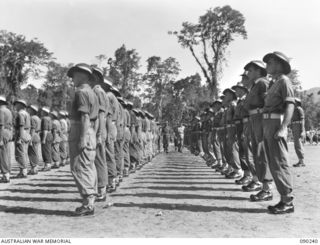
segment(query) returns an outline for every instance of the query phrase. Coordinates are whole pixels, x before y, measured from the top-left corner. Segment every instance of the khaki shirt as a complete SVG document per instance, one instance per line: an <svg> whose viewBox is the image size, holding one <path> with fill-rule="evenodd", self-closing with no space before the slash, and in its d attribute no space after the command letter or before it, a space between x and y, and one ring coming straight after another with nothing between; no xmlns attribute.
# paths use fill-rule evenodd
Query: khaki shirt
<svg viewBox="0 0 320 245"><path fill-rule="evenodd" d="M32 117L31 115L31 128L35 130L35 132L39 132L41 129L41 120L37 115L33 115Z"/></svg>
<svg viewBox="0 0 320 245"><path fill-rule="evenodd" d="M115 96L112 92L108 92L106 93L109 103L110 109L106 111L106 114L111 116L112 121L117 121L119 113L119 104L120 104Z"/></svg>
<svg viewBox="0 0 320 245"><path fill-rule="evenodd" d="M283 114L285 111L286 103L293 103L295 102L294 93L290 79L286 76L284 75L280 75L282 76L277 77L275 82L274 83L270 88L265 98L264 111L266 113L276 113Z"/></svg>
<svg viewBox="0 0 320 245"><path fill-rule="evenodd" d="M269 86L269 81L264 77L257 79L249 92L246 97L243 105L246 110L251 110L259 108L263 108L264 104L264 99L267 93Z"/></svg>
<svg viewBox="0 0 320 245"><path fill-rule="evenodd" d="M300 121L304 120L305 117L304 112L301 106L295 106L294 112L292 118L291 122L292 121L293 122Z"/></svg>

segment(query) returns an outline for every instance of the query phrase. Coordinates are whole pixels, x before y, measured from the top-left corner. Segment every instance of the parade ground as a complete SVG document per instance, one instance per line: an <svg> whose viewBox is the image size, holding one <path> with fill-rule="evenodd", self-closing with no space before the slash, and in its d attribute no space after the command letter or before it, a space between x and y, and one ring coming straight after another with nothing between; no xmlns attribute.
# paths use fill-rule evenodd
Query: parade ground
<svg viewBox="0 0 320 245"><path fill-rule="evenodd" d="M279 201L278 192L274 190L274 201L255 203L249 201L249 193L242 192L241 187L234 184L234 180L230 180L208 168L200 157L193 156L186 150L182 153L173 152L159 154L152 162L146 165L140 170L126 178L116 192L108 196L108 200L104 203L97 203L95 215L91 217L73 217L72 213L81 201L73 179L68 166L48 172L43 172L27 179L13 179L10 184L0 184L0 224L2 228L0 232L0 237L54 237L61 238L76 237L80 238L91 237L206 237L214 238L224 237L283 237L310 238L319 237L320 201L318 194L320 182L320 169L319 165L320 147L306 145L306 168L292 168L295 190L295 213L284 215L271 215L266 212L266 207ZM293 145L289 145L291 164L297 161L293 149Z"/></svg>

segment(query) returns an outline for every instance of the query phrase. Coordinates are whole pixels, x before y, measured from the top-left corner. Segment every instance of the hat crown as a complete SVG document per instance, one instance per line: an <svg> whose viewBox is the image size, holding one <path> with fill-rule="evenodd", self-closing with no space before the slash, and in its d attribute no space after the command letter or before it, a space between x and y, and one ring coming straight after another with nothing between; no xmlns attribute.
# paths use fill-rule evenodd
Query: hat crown
<svg viewBox="0 0 320 245"><path fill-rule="evenodd" d="M7 102L7 101L4 95L0 95L0 101Z"/></svg>

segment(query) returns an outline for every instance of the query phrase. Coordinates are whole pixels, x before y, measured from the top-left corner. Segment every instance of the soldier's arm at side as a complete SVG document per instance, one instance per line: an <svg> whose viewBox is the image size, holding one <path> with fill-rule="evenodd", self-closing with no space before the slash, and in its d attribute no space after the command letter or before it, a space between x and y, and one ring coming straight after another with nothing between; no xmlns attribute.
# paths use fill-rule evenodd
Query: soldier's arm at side
<svg viewBox="0 0 320 245"><path fill-rule="evenodd" d="M80 143L79 148L81 149L85 148L87 143L86 140L86 135L89 129L90 125L90 118L88 113L81 113L81 126L80 139Z"/></svg>

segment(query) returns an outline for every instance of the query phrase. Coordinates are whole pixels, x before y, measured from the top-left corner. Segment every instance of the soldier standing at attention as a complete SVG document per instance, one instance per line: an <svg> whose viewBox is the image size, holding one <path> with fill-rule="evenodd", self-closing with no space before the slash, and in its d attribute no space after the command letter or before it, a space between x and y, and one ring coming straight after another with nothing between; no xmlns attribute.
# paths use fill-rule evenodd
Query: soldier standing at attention
<svg viewBox="0 0 320 245"><path fill-rule="evenodd" d="M222 102L219 98L218 100L215 100L212 105L214 114L213 121L212 140L213 150L216 158L217 160L217 165L214 167L218 170L221 170L222 166L223 166L222 149L221 141L219 137L219 134L221 130L220 126L221 116L222 118L221 108Z"/></svg>
<svg viewBox="0 0 320 245"><path fill-rule="evenodd" d="M251 88L244 103L244 108L249 111L251 130L251 139L252 149L255 166L256 176L253 174L252 182L242 188L243 190L248 192L255 191L260 191L256 194L250 195L251 201L266 201L274 199L271 191L272 179L268 166L268 160L266 154L264 139L263 122L263 107L265 102L264 98L268 92L269 82L266 77L267 73L265 64L261 61L255 60L248 63L244 68L248 72L247 76L251 84Z"/></svg>
<svg viewBox="0 0 320 245"><path fill-rule="evenodd" d="M237 99L236 92L233 90L228 88L223 91L223 93L226 97L226 102L227 100L228 106L226 112L226 123L227 141L226 139L227 145L227 153L229 156L229 164L233 169L233 171L226 174L226 178L230 178L233 179L238 178L242 178L243 176L243 171L241 167L239 156L239 147L237 139L236 131L236 127L234 123L235 107L236 109L237 103Z"/></svg>
<svg viewBox="0 0 320 245"><path fill-rule="evenodd" d="M56 169L60 167L60 160L61 162L60 153L60 142L61 140L60 135L61 127L60 122L58 119L58 114L56 111L52 111L50 114L52 119L52 134L53 138L52 147L52 162L53 164L51 168Z"/></svg>
<svg viewBox="0 0 320 245"><path fill-rule="evenodd" d="M123 146L124 160L124 166L123 175L124 177L128 177L129 175L129 171L131 166L130 157L130 149L131 133L131 129L130 131L131 125L131 118L129 110L131 110L128 108L131 108L131 103L130 105L128 104L132 102L126 101L123 102L124 110L124 114L125 118L124 123L124 142Z"/></svg>
<svg viewBox="0 0 320 245"><path fill-rule="evenodd" d="M115 143L115 157L117 168L117 174L116 183L119 187L120 181L121 183L123 179L124 161L123 145L124 143L124 132L125 114L124 109L122 105L121 106L121 101L123 101L123 100L119 93L117 97L118 101L119 111L117 123L117 139Z"/></svg>
<svg viewBox="0 0 320 245"><path fill-rule="evenodd" d="M82 206L75 209L75 216L94 215L94 205L95 197L97 194L97 174L94 162L96 154L96 139L95 124L98 117L99 107L98 99L89 84L92 74L91 68L86 64L77 64L68 70L67 76L71 78L76 90L74 99L72 103L71 114L71 131L69 136L70 148L70 161L71 172L75 180L77 187L82 198Z"/></svg>
<svg viewBox="0 0 320 245"><path fill-rule="evenodd" d="M30 161L31 169L28 173L30 175L34 175L38 174L38 170L37 168L39 164L39 152L40 142L41 142L39 133L41 129L41 121L39 117L37 115L38 111L38 107L34 105L29 105L28 110L31 116L31 128L30 133L31 137L31 141L28 148L28 153Z"/></svg>
<svg viewBox="0 0 320 245"><path fill-rule="evenodd" d="M3 175L1 179L0 178L0 183L9 183L10 181L11 161L9 143L12 139L12 120L13 120L11 111L7 108L7 102L5 97L0 95L0 167L2 175Z"/></svg>
<svg viewBox="0 0 320 245"><path fill-rule="evenodd" d="M263 60L267 65L267 72L271 75L274 82L268 91L265 100L263 111L263 123L264 141L270 169L272 175L277 189L281 196L280 202L274 206L269 206L268 209L271 214L281 214L294 212L293 199L292 191L293 193L292 177L289 168L289 159L287 141L287 128L291 121L294 110L294 104L295 102L294 93L291 82L287 75L291 72L291 67L288 58L283 54L279 52L273 52L264 56Z"/></svg>
<svg viewBox="0 0 320 245"><path fill-rule="evenodd" d="M98 194L95 201L100 202L105 201L107 197L106 190L108 183L108 170L106 158L106 140L107 136L106 119L107 116L106 113L110 108L109 101L105 92L101 86L103 84L104 80L103 72L100 68L91 66L93 74L93 76L91 80L91 84L92 88L98 99L99 107L98 119L96 125L96 129L95 127L97 141L96 156L94 163L97 171L98 189Z"/></svg>
<svg viewBox="0 0 320 245"><path fill-rule="evenodd" d="M137 126L138 111L135 109L133 109L133 104L130 102L128 102L128 103L130 110L129 109L131 123L130 128L131 137L130 144L130 161L131 165L129 171L131 172L129 173L134 173L138 164L139 160L139 149L140 149L138 137L137 132L138 134L138 124Z"/></svg>
<svg viewBox="0 0 320 245"><path fill-rule="evenodd" d="M245 99L248 92L248 90L241 82L231 88L236 92L236 94L238 98L237 105L235 109L235 113L234 117L237 135L237 139L239 147L239 156L242 170L244 171L244 176L240 179L235 181L235 183L241 185L245 185L250 183L252 179L252 177L249 165L251 164L248 162L253 160L248 158L248 154L246 154L246 148L248 147L248 143L245 139L243 132L247 133L247 129L246 131L244 131L245 123L243 123L243 119L244 117L248 117L248 111L244 109L243 104Z"/></svg>
<svg viewBox="0 0 320 245"><path fill-rule="evenodd" d="M295 167L303 167L305 166L304 157L304 151L302 141L305 137L306 133L305 132L305 117L303 109L301 106L301 101L299 98L295 98L295 107L291 123L291 127L293 135L295 151L298 157L299 161L299 162L293 165Z"/></svg>
<svg viewBox="0 0 320 245"><path fill-rule="evenodd" d="M50 117L49 116L50 111L48 107L43 107L41 110L41 135L40 133L41 139L41 143L42 157L45 165L42 171L50 171L52 162L52 148L51 150L53 138L51 131L52 129L52 122Z"/></svg>
<svg viewBox="0 0 320 245"><path fill-rule="evenodd" d="M20 171L16 178L26 178L27 176L27 165L29 164L28 151L28 146L31 139L30 132L31 123L30 120L30 116L28 112L26 110L27 105L25 101L21 99L19 99L14 102L15 107L18 112L15 125L16 127L16 161L17 161L19 165Z"/></svg>

